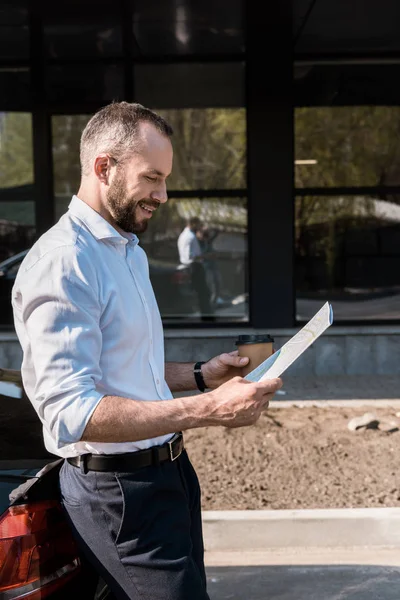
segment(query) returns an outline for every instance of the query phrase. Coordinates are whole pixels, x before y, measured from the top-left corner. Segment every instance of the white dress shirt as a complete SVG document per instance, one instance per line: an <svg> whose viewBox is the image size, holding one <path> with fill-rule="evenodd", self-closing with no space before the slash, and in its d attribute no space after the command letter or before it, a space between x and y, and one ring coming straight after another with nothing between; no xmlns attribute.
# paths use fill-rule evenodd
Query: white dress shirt
<svg viewBox="0 0 400 600"><path fill-rule="evenodd" d="M188 227L186 227L179 236L178 241L178 249L180 258L180 262L185 265L191 264L196 258L202 254L200 244L194 232Z"/></svg>
<svg viewBox="0 0 400 600"><path fill-rule="evenodd" d="M68 458L86 453L104 454L131 452L164 443L171 435L130 443L97 443L80 441L87 423L104 395L114 395L142 401L169 400L172 395L165 381L164 342L161 318L150 281L147 257L134 234L120 235L110 224L75 195L66 214L36 242L25 258L19 270L12 293L15 326L23 351L22 375L25 390L43 424L45 446L49 452Z"/></svg>

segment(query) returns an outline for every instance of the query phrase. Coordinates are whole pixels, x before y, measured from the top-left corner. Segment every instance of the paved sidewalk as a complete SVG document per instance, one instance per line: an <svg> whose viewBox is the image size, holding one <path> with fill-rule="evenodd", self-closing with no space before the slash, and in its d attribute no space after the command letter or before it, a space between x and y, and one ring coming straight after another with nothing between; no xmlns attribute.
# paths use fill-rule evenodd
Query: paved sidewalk
<svg viewBox="0 0 400 600"><path fill-rule="evenodd" d="M400 568L396 567L366 566L362 565L354 566L333 565L323 566L300 566L296 565L284 566L219 567L212 567L207 570L208 578L208 589L211 600L396 600L400 599Z"/></svg>
<svg viewBox="0 0 400 600"><path fill-rule="evenodd" d="M206 561L210 600L400 600L400 548L374 547L338 548L295 548L275 549L258 552L216 552L206 553Z"/></svg>
<svg viewBox="0 0 400 600"><path fill-rule="evenodd" d="M400 399L400 375L378 375L370 376L352 375L316 376L312 377L288 376L282 375L283 383L283 391L287 393L283 395L279 394L275 396L275 400L319 400L368 399Z"/></svg>
<svg viewBox="0 0 400 600"><path fill-rule="evenodd" d="M400 400L400 375L378 375L370 376L352 375L312 376L308 377L302 376L293 376L282 374L283 394L277 394L273 400L357 400L395 399ZM178 397L200 394L200 392L189 391L173 394Z"/></svg>

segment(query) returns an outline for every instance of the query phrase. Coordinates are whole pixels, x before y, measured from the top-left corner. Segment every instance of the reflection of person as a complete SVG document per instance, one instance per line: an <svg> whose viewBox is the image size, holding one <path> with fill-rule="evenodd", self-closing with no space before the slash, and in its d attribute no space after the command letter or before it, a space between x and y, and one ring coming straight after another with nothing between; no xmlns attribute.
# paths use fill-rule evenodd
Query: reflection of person
<svg viewBox="0 0 400 600"><path fill-rule="evenodd" d="M203 263L206 274L206 279L210 292L210 298L212 303L217 305L219 304L223 304L223 300L220 297L220 276L215 259L215 253L213 247L213 241L218 233L211 234L210 230L206 227L203 227L196 232L196 236L199 242L203 258Z"/></svg>
<svg viewBox="0 0 400 600"><path fill-rule="evenodd" d="M182 430L210 425L243 426L256 422L281 380L253 384L237 376L242 360L234 353L221 355L203 363L165 363L161 320L149 278L147 260L136 235L145 231L154 211L167 201L166 180L172 169L171 129L161 117L139 105L124 102L108 105L91 118L81 137L82 178L78 195L73 197L68 212L33 246L20 267L13 290L14 323L24 352L22 371L24 387L43 424L45 444L49 451L66 459L60 470L60 484L63 506L82 552L95 565L117 599L151 598L155 600L207 600L198 480L183 446ZM173 399L171 391L196 389L206 387L219 389L205 393L200 403L196 396Z"/></svg>
<svg viewBox="0 0 400 600"><path fill-rule="evenodd" d="M203 317L207 317L211 315L212 311L210 300L210 290L207 283L206 277L206 273L203 262L203 255L199 241L196 234L202 227L202 223L198 217L193 217L187 220L187 225L180 235L177 242L178 246L179 256L181 264L190 266L192 286L197 295L200 311Z"/></svg>

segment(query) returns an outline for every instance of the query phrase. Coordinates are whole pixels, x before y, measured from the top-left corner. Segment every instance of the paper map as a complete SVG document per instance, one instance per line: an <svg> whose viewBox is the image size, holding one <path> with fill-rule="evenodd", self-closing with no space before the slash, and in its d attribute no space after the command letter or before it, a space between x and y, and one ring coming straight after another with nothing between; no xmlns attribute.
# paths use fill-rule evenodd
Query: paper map
<svg viewBox="0 0 400 600"><path fill-rule="evenodd" d="M327 302L304 327L281 348L252 371L244 379L254 382L279 377L314 341L333 323L333 313L331 305Z"/></svg>

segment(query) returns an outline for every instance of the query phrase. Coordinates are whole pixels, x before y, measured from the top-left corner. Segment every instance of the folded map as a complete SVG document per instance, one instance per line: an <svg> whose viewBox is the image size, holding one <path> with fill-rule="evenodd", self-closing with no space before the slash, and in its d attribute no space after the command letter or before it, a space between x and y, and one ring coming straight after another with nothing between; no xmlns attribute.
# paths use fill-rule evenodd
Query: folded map
<svg viewBox="0 0 400 600"><path fill-rule="evenodd" d="M333 322L333 311L331 305L327 302L305 326L281 348L252 371L244 379L255 382L279 377Z"/></svg>

